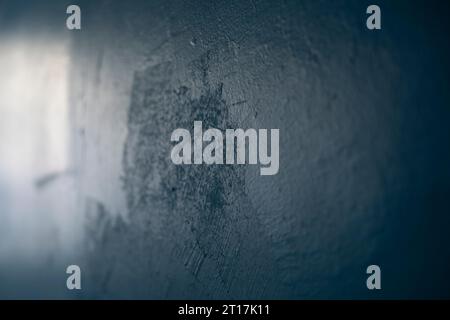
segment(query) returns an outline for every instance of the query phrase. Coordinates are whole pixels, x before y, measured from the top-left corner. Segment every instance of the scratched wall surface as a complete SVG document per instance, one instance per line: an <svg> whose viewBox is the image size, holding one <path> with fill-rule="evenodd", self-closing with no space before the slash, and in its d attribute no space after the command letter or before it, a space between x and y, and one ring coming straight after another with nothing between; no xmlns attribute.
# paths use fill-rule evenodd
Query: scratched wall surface
<svg viewBox="0 0 450 320"><path fill-rule="evenodd" d="M83 277L83 293L72 293L75 298L209 298L264 299L450 297L450 289L446 274L450 266L449 232L450 220L450 144L449 49L447 38L449 5L443 1L376 1L382 9L382 31L371 32L365 28L367 1L227 1L82 1L82 30L70 32L69 100L74 189L77 211L84 217L82 241L78 253L66 262L80 265ZM276 176L259 176L259 166L175 166L170 159L170 134L177 128L192 129L194 120L203 120L203 128L280 128L280 170ZM366 289L366 266L378 263L382 270L382 291L374 292Z"/></svg>
<svg viewBox="0 0 450 320"><path fill-rule="evenodd" d="M340 298L449 296L444 273L449 265L448 236L445 231L449 224L449 147L448 47L440 4L383 2L383 31L370 33L366 28L363 1L214 1L188 2L176 1L121 4L106 2L91 4L84 11L84 29L74 36L74 105L80 106L80 149L85 158L80 161L89 229L84 273L90 275L85 286L90 296L130 298ZM192 128L194 120L203 120L204 127L229 128L280 128L280 174L273 176L259 176L257 166L174 166L170 160L170 133L177 128ZM365 288L365 268L373 262L383 267L383 295L370 292Z"/></svg>

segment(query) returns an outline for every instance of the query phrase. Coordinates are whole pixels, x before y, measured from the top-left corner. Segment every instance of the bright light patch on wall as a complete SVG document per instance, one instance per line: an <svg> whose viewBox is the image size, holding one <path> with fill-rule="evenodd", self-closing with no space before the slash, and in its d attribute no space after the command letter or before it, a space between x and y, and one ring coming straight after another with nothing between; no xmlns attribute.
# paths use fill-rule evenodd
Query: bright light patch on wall
<svg viewBox="0 0 450 320"><path fill-rule="evenodd" d="M73 222L73 213L70 195L70 179L66 173L70 171L69 146L68 70L69 66L68 42L39 37L14 36L1 38L0 46L0 121L0 258L18 255L34 261L40 258L45 259L46 253L53 254L56 248L62 249L72 238L70 227Z"/></svg>

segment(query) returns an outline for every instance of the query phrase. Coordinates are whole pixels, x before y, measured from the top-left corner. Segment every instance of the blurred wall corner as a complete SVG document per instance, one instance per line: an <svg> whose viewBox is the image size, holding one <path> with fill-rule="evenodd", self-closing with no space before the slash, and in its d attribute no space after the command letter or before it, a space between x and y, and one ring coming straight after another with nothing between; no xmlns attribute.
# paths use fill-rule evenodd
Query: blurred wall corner
<svg viewBox="0 0 450 320"><path fill-rule="evenodd" d="M0 298L64 297L64 287L59 285L65 276L65 266L77 256L81 237L81 219L76 210L74 180L76 172L72 163L70 114L68 100L68 89L70 57L70 39L66 33L64 21L64 4L56 6L50 1L31 2L27 1L0 1L0 115L0 283Z"/></svg>

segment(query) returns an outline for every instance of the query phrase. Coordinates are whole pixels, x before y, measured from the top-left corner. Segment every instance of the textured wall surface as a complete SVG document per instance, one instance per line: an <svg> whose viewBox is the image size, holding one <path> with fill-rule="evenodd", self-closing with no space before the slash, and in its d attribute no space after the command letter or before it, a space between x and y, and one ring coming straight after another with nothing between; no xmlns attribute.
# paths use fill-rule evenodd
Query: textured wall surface
<svg viewBox="0 0 450 320"><path fill-rule="evenodd" d="M83 298L371 298L450 297L447 271L450 265L449 233L450 219L450 106L449 87L448 4L444 1L376 1L382 9L382 31L370 32L365 26L368 1L249 1L82 1L82 31L71 32L70 98L71 152L78 212L86 217L80 253L71 261L83 269ZM192 129L194 120L203 120L203 128L280 128L280 170L276 176L259 176L259 166L175 166L170 159L170 134L177 128ZM366 289L366 267L372 263L382 266L382 292L372 292Z"/></svg>
<svg viewBox="0 0 450 320"><path fill-rule="evenodd" d="M383 266L383 297L434 296L449 295L444 273L449 267L448 229L449 221L449 147L448 50L442 13L437 12L442 3L382 2L383 31L370 33L365 26L367 4L362 1L260 1L186 2L178 1L135 4L94 4L84 10L84 29L75 36L74 99L80 118L76 125L79 131L81 177L89 218L89 252L86 264L92 296L106 297L195 298L278 298L363 297L378 296L365 289L365 269L371 262ZM170 133L177 128L192 128L194 120L203 120L204 127L229 128L280 128L280 173L275 176L259 176L257 168L246 166L174 166L170 160Z"/></svg>

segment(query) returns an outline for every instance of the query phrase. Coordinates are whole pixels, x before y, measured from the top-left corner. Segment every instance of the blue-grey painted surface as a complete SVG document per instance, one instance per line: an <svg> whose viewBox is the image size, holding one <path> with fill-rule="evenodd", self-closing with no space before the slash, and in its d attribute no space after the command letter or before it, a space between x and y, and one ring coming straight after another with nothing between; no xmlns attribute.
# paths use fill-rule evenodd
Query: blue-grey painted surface
<svg viewBox="0 0 450 320"><path fill-rule="evenodd" d="M90 1L82 2L82 31L57 31L71 39L69 85L71 176L77 216L84 217L76 253L64 259L61 264L79 264L83 271L83 294L68 293L72 298L297 298L409 298L450 297L447 275L450 264L449 234L450 218L450 138L448 6L444 1L376 1L382 11L382 31L368 31L365 24L368 1L254 1ZM259 176L259 166L175 166L170 159L170 133L177 128L192 128L194 120L203 120L203 127L228 128L280 128L280 170L276 176ZM366 290L366 267L371 264L381 265L383 290L377 292ZM59 24L52 15L51 23Z"/></svg>

